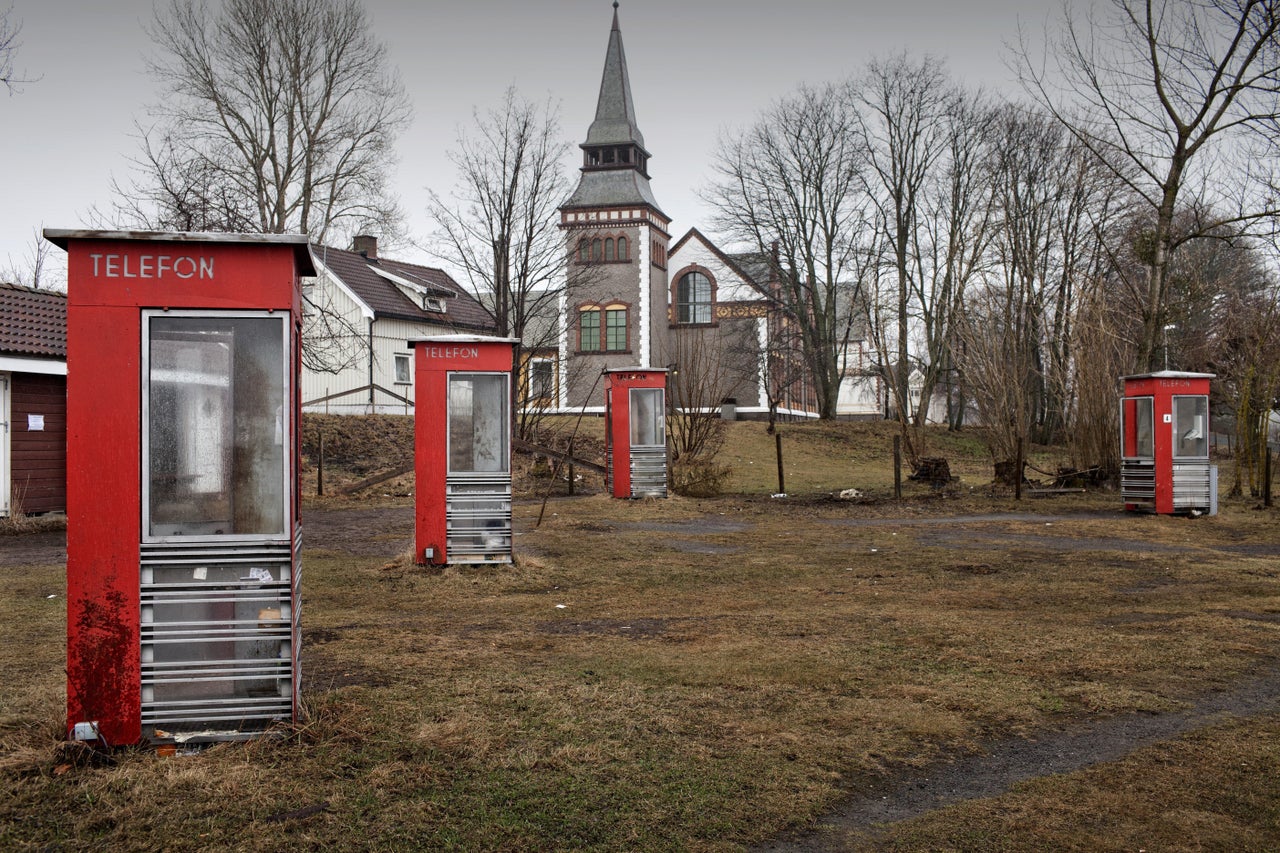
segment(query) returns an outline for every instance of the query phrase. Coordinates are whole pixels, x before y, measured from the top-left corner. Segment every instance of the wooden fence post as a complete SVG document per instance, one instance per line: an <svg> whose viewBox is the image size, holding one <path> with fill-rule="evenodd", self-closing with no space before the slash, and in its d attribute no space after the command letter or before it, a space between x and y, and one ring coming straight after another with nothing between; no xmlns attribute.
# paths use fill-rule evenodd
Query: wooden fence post
<svg viewBox="0 0 1280 853"><path fill-rule="evenodd" d="M902 496L902 488L901 465L902 461L901 452L901 436L895 435L893 438L893 462L894 484L894 495L895 499L900 500Z"/></svg>
<svg viewBox="0 0 1280 853"><path fill-rule="evenodd" d="M778 486L778 494L785 494L784 470L782 449L781 434L775 431L775 445L777 466Z"/></svg>

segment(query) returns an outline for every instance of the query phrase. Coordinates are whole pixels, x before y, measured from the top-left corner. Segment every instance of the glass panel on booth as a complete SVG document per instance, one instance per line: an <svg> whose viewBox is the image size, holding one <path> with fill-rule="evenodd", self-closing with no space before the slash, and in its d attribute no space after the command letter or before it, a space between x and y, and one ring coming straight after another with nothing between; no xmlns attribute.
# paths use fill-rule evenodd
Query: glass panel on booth
<svg viewBox="0 0 1280 853"><path fill-rule="evenodd" d="M631 418L631 446L656 446L665 444L665 415L664 392L662 388L632 388L630 392Z"/></svg>
<svg viewBox="0 0 1280 853"><path fill-rule="evenodd" d="M1174 418L1174 457L1206 458L1208 454L1208 398L1204 396L1179 396L1173 398Z"/></svg>
<svg viewBox="0 0 1280 853"><path fill-rule="evenodd" d="M146 535L154 537L228 535L279 535L285 533L285 447L286 424L283 317L152 316L147 327L148 376L145 386L148 428L144 466L148 480L148 499L144 510Z"/></svg>
<svg viewBox="0 0 1280 853"><path fill-rule="evenodd" d="M503 374L451 374L449 378L449 472L454 473L495 473L508 471L510 454L508 438L509 421L507 376Z"/></svg>
<svg viewBox="0 0 1280 853"><path fill-rule="evenodd" d="M1124 458L1154 458L1154 439L1153 402L1151 397L1124 398L1122 410L1123 454Z"/></svg>

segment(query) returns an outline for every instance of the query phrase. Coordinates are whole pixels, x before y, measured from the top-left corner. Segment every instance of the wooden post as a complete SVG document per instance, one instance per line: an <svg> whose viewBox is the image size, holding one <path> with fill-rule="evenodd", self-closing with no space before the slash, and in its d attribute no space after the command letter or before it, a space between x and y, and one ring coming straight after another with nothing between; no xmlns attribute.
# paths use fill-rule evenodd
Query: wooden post
<svg viewBox="0 0 1280 853"><path fill-rule="evenodd" d="M782 445L780 432L775 432L775 444L777 465L778 489L778 494L785 494L784 469L783 462Z"/></svg>
<svg viewBox="0 0 1280 853"><path fill-rule="evenodd" d="M572 497L575 493L575 468L573 460L574 456L574 441L572 437L568 444L567 457L568 455L568 487L567 494Z"/></svg>
<svg viewBox="0 0 1280 853"><path fill-rule="evenodd" d="M324 496L324 487L323 483L324 473L324 434L322 430L319 434L318 451L317 476L317 496Z"/></svg>
<svg viewBox="0 0 1280 853"><path fill-rule="evenodd" d="M895 435L893 439L893 462L894 484L894 495L895 499L900 500L902 496L902 473L901 436Z"/></svg>
<svg viewBox="0 0 1280 853"><path fill-rule="evenodd" d="M1022 497L1022 485L1024 465L1023 452L1023 440L1020 435L1016 440L1015 478L1015 500L1020 501Z"/></svg>
<svg viewBox="0 0 1280 853"><path fill-rule="evenodd" d="M1264 451L1265 453L1263 471L1263 503L1265 507L1270 507L1273 505L1272 498L1272 453L1269 447L1264 442Z"/></svg>

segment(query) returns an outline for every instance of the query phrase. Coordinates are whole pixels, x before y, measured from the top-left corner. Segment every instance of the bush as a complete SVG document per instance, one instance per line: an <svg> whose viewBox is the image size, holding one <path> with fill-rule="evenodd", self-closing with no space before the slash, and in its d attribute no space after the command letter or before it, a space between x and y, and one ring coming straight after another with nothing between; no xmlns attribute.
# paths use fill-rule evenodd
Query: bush
<svg viewBox="0 0 1280 853"><path fill-rule="evenodd" d="M671 462L671 488L676 494L689 497L715 497L723 494L733 470L728 466L717 463L714 457L686 457Z"/></svg>

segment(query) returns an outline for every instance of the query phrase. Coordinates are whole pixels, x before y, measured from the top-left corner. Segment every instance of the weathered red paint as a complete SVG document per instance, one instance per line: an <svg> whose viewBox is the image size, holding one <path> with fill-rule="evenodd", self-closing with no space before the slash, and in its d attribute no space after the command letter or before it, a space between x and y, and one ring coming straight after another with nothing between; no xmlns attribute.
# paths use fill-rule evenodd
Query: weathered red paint
<svg viewBox="0 0 1280 853"><path fill-rule="evenodd" d="M666 369L640 368L624 368L605 370L606 425L606 454L609 460L611 495L616 498L632 498L631 467L631 423L630 390L634 388L666 388Z"/></svg>
<svg viewBox="0 0 1280 853"><path fill-rule="evenodd" d="M447 511L446 482L448 471L448 378L449 372L498 372L510 374L513 370L514 341L462 336L446 336L408 342L414 350L415 372L415 558L418 563L447 564ZM426 549L431 549L432 556L429 560L425 557Z"/></svg>
<svg viewBox="0 0 1280 853"><path fill-rule="evenodd" d="M1211 377L1205 374L1184 374L1171 371L1123 377L1124 434L1122 439L1122 456L1131 455L1137 441L1134 413L1137 399L1148 398L1152 400L1153 422L1153 443L1155 474L1155 513L1170 514L1175 511L1173 489L1173 426L1165 420L1173 418L1173 399L1179 396L1209 396ZM1136 505L1126 503L1126 509L1139 509Z"/></svg>
<svg viewBox="0 0 1280 853"><path fill-rule="evenodd" d="M219 241L164 239L172 235L139 235L134 239L104 239L61 231L49 237L68 250L67 419L67 731L78 722L97 721L102 739L109 745L134 744L141 739L140 589L141 487L141 326L143 309L265 310L293 312L295 359L297 365L301 298L299 275L312 271L305 244L228 239ZM298 529L297 488L295 479L291 531ZM295 705L296 711L298 636L293 637ZM289 441L297 456L298 440L296 416ZM291 382L295 414L300 406L296 378Z"/></svg>

